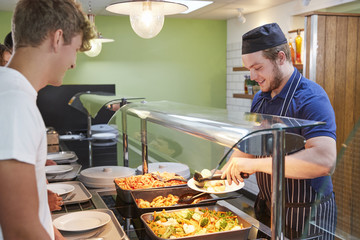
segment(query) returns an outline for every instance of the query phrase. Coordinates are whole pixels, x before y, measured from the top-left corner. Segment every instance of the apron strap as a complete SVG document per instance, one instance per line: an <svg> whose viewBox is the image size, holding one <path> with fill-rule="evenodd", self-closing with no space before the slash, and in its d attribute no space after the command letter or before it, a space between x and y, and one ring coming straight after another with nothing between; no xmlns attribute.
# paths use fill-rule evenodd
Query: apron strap
<svg viewBox="0 0 360 240"><path fill-rule="evenodd" d="M286 116L288 110L292 99L299 84L302 76L297 70L295 70L296 72L295 77L294 75L295 81L292 81L292 82L286 95L285 100L283 104L282 109L280 115L281 116Z"/></svg>

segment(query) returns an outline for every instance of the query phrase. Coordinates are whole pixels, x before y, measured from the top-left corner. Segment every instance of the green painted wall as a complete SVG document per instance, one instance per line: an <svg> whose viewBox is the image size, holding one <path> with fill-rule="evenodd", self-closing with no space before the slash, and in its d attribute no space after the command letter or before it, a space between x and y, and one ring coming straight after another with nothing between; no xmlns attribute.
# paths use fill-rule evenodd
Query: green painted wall
<svg viewBox="0 0 360 240"><path fill-rule="evenodd" d="M128 16L96 16L96 27L106 37L115 39L114 43L105 43L99 56L91 58L82 53L78 54L77 67L73 70L68 71L64 79L64 84L104 84L115 83L117 92L132 96L145 97L148 101L155 100L166 100L215 107L225 108L226 102L226 21L166 18L162 31L154 39L143 39L137 36L131 28ZM10 30L10 26L12 13L6 12L0 12L0 42Z"/></svg>
<svg viewBox="0 0 360 240"><path fill-rule="evenodd" d="M163 29L154 39L143 39L137 36L131 28L129 18L124 16L96 16L96 26L104 37L116 39L114 43L105 43L99 56L91 58L82 53L78 53L77 65L75 69L68 71L64 79L64 84L116 84L116 91L128 96L145 97L147 101L165 100L211 107L226 108L226 21L210 20L179 19L166 17ZM189 165L191 169L213 168L224 153L223 147L180 132L155 126L149 128L154 129L155 138L163 137L174 140L181 146L181 154L171 159L155 154L153 157L161 161L178 161ZM0 42L10 30L12 12L0 12ZM141 164L141 157L138 152L130 151L130 166L135 167ZM119 165L122 165L122 149L120 144L118 148ZM150 157L156 151L150 146Z"/></svg>

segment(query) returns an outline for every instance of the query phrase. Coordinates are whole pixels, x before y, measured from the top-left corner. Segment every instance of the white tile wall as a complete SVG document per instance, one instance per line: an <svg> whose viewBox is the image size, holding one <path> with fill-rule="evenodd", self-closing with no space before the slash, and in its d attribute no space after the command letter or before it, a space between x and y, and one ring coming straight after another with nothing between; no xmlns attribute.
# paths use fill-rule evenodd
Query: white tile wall
<svg viewBox="0 0 360 240"><path fill-rule="evenodd" d="M227 84L226 103L228 111L238 111L249 112L251 105L251 99L232 98L234 93L244 93L244 83L245 75L249 75L249 71L233 71L233 67L242 67L241 52L241 42L239 43L233 43L227 45ZM255 176L251 175L249 179L245 180L245 189L252 193L256 195L259 191L256 180Z"/></svg>
<svg viewBox="0 0 360 240"><path fill-rule="evenodd" d="M248 99L233 98L233 93L244 93L244 81L245 77L244 76L249 74L249 71L233 71L233 67L242 67L241 52L241 42L237 43L232 43L227 45L227 92L226 96L227 108L229 110L233 110L250 111L251 101L252 100Z"/></svg>

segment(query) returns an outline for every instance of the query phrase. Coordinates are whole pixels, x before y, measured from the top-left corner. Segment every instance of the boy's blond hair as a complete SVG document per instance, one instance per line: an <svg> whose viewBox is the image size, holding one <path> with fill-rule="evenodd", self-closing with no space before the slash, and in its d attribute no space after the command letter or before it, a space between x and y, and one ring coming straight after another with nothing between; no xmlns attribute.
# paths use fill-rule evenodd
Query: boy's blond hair
<svg viewBox="0 0 360 240"><path fill-rule="evenodd" d="M91 48L89 41L96 36L92 25L85 14L82 10L79 4L75 3L74 0L19 0L15 9L12 21L12 30L14 42L14 49L25 47L37 47L47 38L49 34L54 32L60 28L63 32L63 36L65 44L70 44L73 37L78 34L82 34L83 37L80 51L85 51Z"/></svg>

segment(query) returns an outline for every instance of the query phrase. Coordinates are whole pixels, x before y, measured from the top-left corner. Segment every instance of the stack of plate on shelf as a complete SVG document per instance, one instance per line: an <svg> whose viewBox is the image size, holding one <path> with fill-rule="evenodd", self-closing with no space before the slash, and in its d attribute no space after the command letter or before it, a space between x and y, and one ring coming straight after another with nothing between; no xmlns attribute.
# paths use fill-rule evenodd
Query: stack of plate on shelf
<svg viewBox="0 0 360 240"><path fill-rule="evenodd" d="M63 151L61 152L48 153L47 155L47 159L55 161L57 164L72 163L77 161L78 159L77 155L72 151Z"/></svg>
<svg viewBox="0 0 360 240"><path fill-rule="evenodd" d="M79 179L85 186L92 188L114 188L114 179L116 178L127 177L135 175L135 170L131 168L119 166L102 166L100 167L96 167L88 168L80 172Z"/></svg>
<svg viewBox="0 0 360 240"><path fill-rule="evenodd" d="M59 138L60 140L67 141L77 140L81 140L85 137L81 134L67 134L65 135L60 135Z"/></svg>
<svg viewBox="0 0 360 240"><path fill-rule="evenodd" d="M161 173L163 172L174 173L179 175L185 178L185 179L189 179L190 177L190 170L188 166L184 164L180 163L168 162L158 162L154 163L149 163L148 166L148 172L157 172ZM141 164L137 169L137 170L141 175L143 169Z"/></svg>
<svg viewBox="0 0 360 240"><path fill-rule="evenodd" d="M96 146L111 146L117 144L118 130L109 125L105 124L98 124L96 125L92 125L91 128L92 135L91 136L93 140L93 145Z"/></svg>

